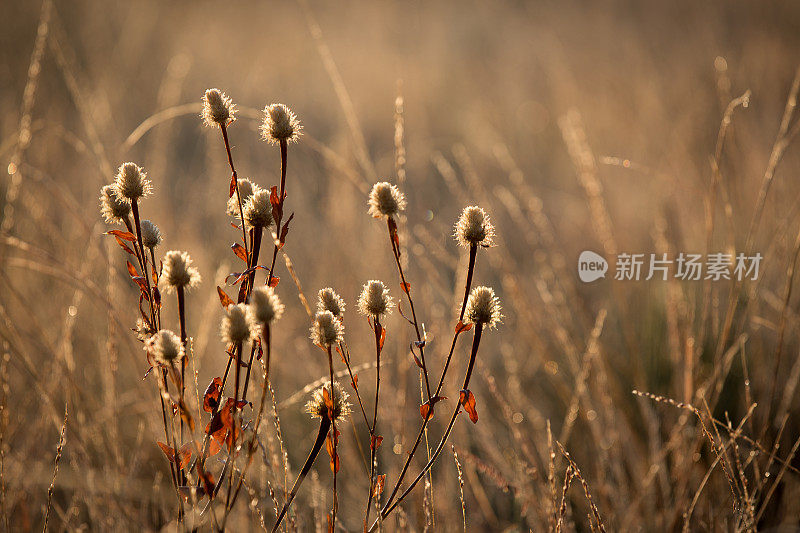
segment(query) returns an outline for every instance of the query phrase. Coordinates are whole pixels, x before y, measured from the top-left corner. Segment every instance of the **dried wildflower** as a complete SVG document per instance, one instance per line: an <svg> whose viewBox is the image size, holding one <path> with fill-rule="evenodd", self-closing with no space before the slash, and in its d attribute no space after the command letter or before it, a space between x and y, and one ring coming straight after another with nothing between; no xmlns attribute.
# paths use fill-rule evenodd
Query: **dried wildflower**
<svg viewBox="0 0 800 533"><path fill-rule="evenodd" d="M156 332L143 318L138 318L136 323L136 327L134 331L136 332L137 338L143 342L145 342Z"/></svg>
<svg viewBox="0 0 800 533"><path fill-rule="evenodd" d="M468 247L474 245L480 245L486 247L492 246L495 233L494 228L487 213L482 208L475 206L468 206L463 210L461 215L455 225L455 230L454 235L457 241L461 246Z"/></svg>
<svg viewBox="0 0 800 533"><path fill-rule="evenodd" d="M272 104L264 108L264 118L260 129L263 139L267 141L271 144L277 144L282 141L289 142L296 142L298 138L302 133L302 126L294 113L285 104Z"/></svg>
<svg viewBox="0 0 800 533"><path fill-rule="evenodd" d="M206 90L202 98L203 105L201 115L205 125L210 127L215 125L226 126L235 120L236 107L228 96L218 89L214 88Z"/></svg>
<svg viewBox="0 0 800 533"><path fill-rule="evenodd" d="M162 241L162 235L158 226L149 220L142 220L140 225L141 227L142 242L144 247L152 249L159 245Z"/></svg>
<svg viewBox="0 0 800 533"><path fill-rule="evenodd" d="M100 202L101 214L106 222L110 224L121 223L129 215L131 208L130 203L117 195L116 191L113 185L106 185L101 188Z"/></svg>
<svg viewBox="0 0 800 533"><path fill-rule="evenodd" d="M270 200L270 191L264 189L260 189L252 194L243 206L244 216L245 221L248 226L265 228L271 226L274 222L272 211L272 206Z"/></svg>
<svg viewBox="0 0 800 533"><path fill-rule="evenodd" d="M372 317L379 318L384 314L390 312L394 304L388 290L382 281L375 280L370 280L364 286L358 301L359 312L364 315Z"/></svg>
<svg viewBox="0 0 800 533"><path fill-rule="evenodd" d="M120 166L116 175L114 185L115 192L119 198L124 198L131 201L135 201L148 195L151 191L151 184L142 168L132 162L126 162Z"/></svg>
<svg viewBox="0 0 800 533"><path fill-rule="evenodd" d="M249 308L244 304L239 304L232 304L227 307L221 323L220 332L221 337L224 343L236 345L258 338L258 327Z"/></svg>
<svg viewBox="0 0 800 533"><path fill-rule="evenodd" d="M378 182L373 187L369 195L368 205L369 207L368 213L374 217L379 218L383 216L392 217L396 215L406 207L406 201L404 196L397 187L387 182Z"/></svg>
<svg viewBox="0 0 800 533"><path fill-rule="evenodd" d="M469 295L465 311L465 317L469 323L491 327L496 327L496 324L502 319L500 302L491 288L483 286L473 288Z"/></svg>
<svg viewBox="0 0 800 533"><path fill-rule="evenodd" d="M192 260L188 253L175 250L167 252L162 260L163 266L163 271L161 276L162 284L168 292L172 292L178 287L183 287L186 289L192 289L201 281L201 277L196 267L192 266Z"/></svg>
<svg viewBox="0 0 800 533"><path fill-rule="evenodd" d="M284 306L272 287L261 286L253 290L250 297L250 303L254 319L259 323L266 325L275 320L280 319L284 311Z"/></svg>
<svg viewBox="0 0 800 533"><path fill-rule="evenodd" d="M334 316L331 311L318 311L310 329L310 338L316 344L328 348L332 345L342 341L344 332L344 327L340 319Z"/></svg>
<svg viewBox="0 0 800 533"><path fill-rule="evenodd" d="M238 184L239 194L241 197L242 206L244 206L247 201L256 191L260 190L260 188L250 180L246 178L237 179ZM239 207L239 199L235 193L227 201L226 213L231 216L239 218L240 214Z"/></svg>
<svg viewBox="0 0 800 533"><path fill-rule="evenodd" d="M334 420L346 417L351 413L350 405L348 401L349 395L340 385L338 382L334 382L332 390L330 380L324 384L324 385L313 392L311 398L306 404L305 411L314 418L327 418L329 415L329 409L325 397L326 395L332 400L333 404L332 414Z"/></svg>
<svg viewBox="0 0 800 533"><path fill-rule="evenodd" d="M346 305L344 301L332 288L328 287L320 290L318 294L317 308L317 312L330 311L336 318L341 318L345 310Z"/></svg>
<svg viewBox="0 0 800 533"><path fill-rule="evenodd" d="M185 352L179 336L169 330L162 329L151 336L147 341L144 348L157 362L164 364L169 364L182 358Z"/></svg>

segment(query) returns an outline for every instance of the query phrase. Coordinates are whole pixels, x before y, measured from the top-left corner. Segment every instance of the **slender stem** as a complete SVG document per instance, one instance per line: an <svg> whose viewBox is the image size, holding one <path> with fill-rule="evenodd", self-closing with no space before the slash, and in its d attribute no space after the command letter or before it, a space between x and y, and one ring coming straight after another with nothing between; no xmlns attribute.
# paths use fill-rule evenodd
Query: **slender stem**
<svg viewBox="0 0 800 533"><path fill-rule="evenodd" d="M240 373L242 349L242 343L238 342L235 348L236 368L234 375L234 400L231 408L232 418L231 441L229 445L229 454L227 462L230 462L235 450L238 433L238 419L237 421L240 383ZM226 508L230 503L232 479L232 475L229 476L228 488L226 496ZM220 481L218 485L221 485L223 477L221 473Z"/></svg>
<svg viewBox="0 0 800 533"><path fill-rule="evenodd" d="M394 502L388 501L385 505L380 514L380 519L385 519L402 501L413 489L419 481L423 478L433 465L443 449L454 425L456 419L460 411L460 402L457 402L449 423L447 428L434 453L420 473L403 493ZM468 368L464 380L462 390L468 390L468 388L475 362L481 338L483 325L479 323L475 325L473 341ZM378 520L369 528L370 533L377 526Z"/></svg>
<svg viewBox="0 0 800 533"><path fill-rule="evenodd" d="M373 324L374 328L376 348L376 379L375 396L373 420L370 430L370 475L368 500L365 514L364 525L368 522L372 504L372 500L375 489L375 476L377 445L376 441L377 433L376 427L377 421L380 380L380 365L381 345L380 345L383 328L377 316L375 316Z"/></svg>
<svg viewBox="0 0 800 533"><path fill-rule="evenodd" d="M333 410L330 409L329 417L331 418L331 439L333 451L332 463L333 467L333 503L331 524L335 525L336 516L338 504L337 491L337 465L338 461L336 425ZM336 401L335 396L334 377L333 362L331 346L327 345L327 352L329 363L331 404L335 410Z"/></svg>
<svg viewBox="0 0 800 533"><path fill-rule="evenodd" d="M407 456L406 460L396 483L386 503L391 503L399 489L425 432L428 423L433 414L433 406L431 405L428 412L428 416L424 418L423 422L411 451ZM476 256L477 246L473 245L470 249L469 263L464 297L461 308L459 321L462 321L471 285L474 269ZM459 324L456 328L451 345L434 397L439 397L450 363L452 359L459 335L463 330Z"/></svg>
<svg viewBox="0 0 800 533"><path fill-rule="evenodd" d="M396 230L396 225L391 217L387 217L387 226L389 233L393 253L398 270L401 279L403 292L407 295L412 315L413 324L415 329L417 340L419 344L418 348L420 352L420 358L428 397L429 401L431 397L431 392L424 352L423 340L421 335L420 330L416 316L415 309L411 295L409 285L406 281L400 259L400 251L395 240L392 227L394 224Z"/></svg>
<svg viewBox="0 0 800 533"><path fill-rule="evenodd" d="M357 400L358 401L366 426L372 435L372 427L369 421L357 386L355 386L355 380L350 361L349 351L344 343L340 341L339 348L342 352L346 367L348 371L351 381L354 385L353 387L355 391Z"/></svg>
<svg viewBox="0 0 800 533"><path fill-rule="evenodd" d="M293 485L288 497L279 514L271 533L273 533L277 531L287 511L298 491L300 486L310 470L321 449L331 425L330 419L326 417L322 417L320 423L320 428L316 440L299 474Z"/></svg>
<svg viewBox="0 0 800 533"><path fill-rule="evenodd" d="M238 181L237 173L234 166L227 131L227 126L221 123L220 126L226 150L228 161L232 174L232 179L234 182L239 209L240 219L246 256L249 257L249 252L246 226L244 221L243 206Z"/></svg>
<svg viewBox="0 0 800 533"><path fill-rule="evenodd" d="M185 391L185 380L186 358L187 338L185 316L185 298L183 286L178 286L176 291L177 293L180 328L180 335L181 343L184 349L184 356L181 360L181 373L180 396L182 402ZM181 415L180 424L180 442L184 443L184 421ZM185 484L185 473L181 469L181 484Z"/></svg>
<svg viewBox="0 0 800 533"><path fill-rule="evenodd" d="M276 231L276 236L280 239L281 229L281 225L283 214L284 201L286 196L285 189L286 174L288 158L288 148L286 140L280 140L281 167L281 177L279 193L279 206L275 217ZM279 246L275 242L274 247L272 260L266 284L271 286Z"/></svg>

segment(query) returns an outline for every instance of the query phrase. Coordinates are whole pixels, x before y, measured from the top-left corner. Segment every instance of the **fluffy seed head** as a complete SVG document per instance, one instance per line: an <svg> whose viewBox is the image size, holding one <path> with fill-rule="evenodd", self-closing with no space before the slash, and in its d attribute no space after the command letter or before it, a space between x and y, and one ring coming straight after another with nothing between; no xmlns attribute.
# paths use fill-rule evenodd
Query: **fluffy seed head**
<svg viewBox="0 0 800 533"><path fill-rule="evenodd" d="M379 318L384 314L390 312L394 304L388 290L382 281L375 280L370 280L364 286L359 298L358 303L359 312L364 315Z"/></svg>
<svg viewBox="0 0 800 533"><path fill-rule="evenodd" d="M284 306L272 287L261 286L253 290L250 297L250 304L254 319L259 323L265 325L275 320L280 319L284 311Z"/></svg>
<svg viewBox="0 0 800 533"><path fill-rule="evenodd" d="M142 237L142 242L145 247L152 249L159 245L162 241L162 235L158 226L149 220L142 220L140 224Z"/></svg>
<svg viewBox="0 0 800 533"><path fill-rule="evenodd" d="M218 89L213 88L206 90L202 98L202 109L201 116L206 126L216 126L214 125L226 126L235 120L236 106L233 104L231 99Z"/></svg>
<svg viewBox="0 0 800 533"><path fill-rule="evenodd" d="M482 208L475 206L468 206L463 210L461 215L455 225L455 231L454 235L457 241L461 246L468 247L472 245L480 245L486 247L493 245L493 238L495 234L494 228L487 213Z"/></svg>
<svg viewBox="0 0 800 533"><path fill-rule="evenodd" d="M500 303L492 288L480 286L473 289L470 293L465 310L465 317L469 323L491 327L496 327L496 324L502 319Z"/></svg>
<svg viewBox="0 0 800 533"><path fill-rule="evenodd" d="M392 217L396 215L406 207L406 201L404 196L397 187L387 182L378 182L373 187L370 193L368 203L369 208L367 212L374 217L379 218L383 216Z"/></svg>
<svg viewBox="0 0 800 533"><path fill-rule="evenodd" d="M135 201L148 195L151 191L151 183L146 177L147 175L142 168L132 162L126 162L120 166L115 177L114 188L118 197L126 199L130 201Z"/></svg>
<svg viewBox="0 0 800 533"><path fill-rule="evenodd" d="M110 224L120 223L129 215L131 208L130 204L126 199L118 197L114 185L106 185L101 188L100 202L101 214L106 222Z"/></svg>
<svg viewBox="0 0 800 533"><path fill-rule="evenodd" d="M329 408L324 397L328 396L333 405L332 414L334 420L346 417L351 413L350 405L348 401L349 394L335 381L331 390L331 381L327 381L324 385L313 392L311 398L306 404L305 411L314 418L318 418L329 417ZM331 392L333 395L331 399Z"/></svg>
<svg viewBox="0 0 800 533"><path fill-rule="evenodd" d="M252 196L254 192L258 191L260 188L250 180L246 178L237 179L239 191L243 208L248 199ZM239 207L239 200L235 192L227 201L226 213L231 216L239 218L240 214Z"/></svg>
<svg viewBox="0 0 800 533"><path fill-rule="evenodd" d="M310 330L310 338L316 344L327 348L343 340L344 327L340 319L334 316L331 311L319 311L316 315Z"/></svg>
<svg viewBox="0 0 800 533"><path fill-rule="evenodd" d="M234 345L258 338L258 327L253 317L251 312L245 304L231 304L226 308L225 313L221 322L220 333L222 339L225 344Z"/></svg>
<svg viewBox="0 0 800 533"><path fill-rule="evenodd" d="M168 292L172 292L178 287L183 287L186 289L192 289L201 281L201 277L196 267L192 266L193 261L187 252L173 250L167 252L163 259L163 269L161 277L162 283Z"/></svg>
<svg viewBox="0 0 800 533"><path fill-rule="evenodd" d="M152 355L155 360L163 364L169 364L184 357L184 350L179 336L169 330L162 329L151 336L145 343L145 350Z"/></svg>
<svg viewBox="0 0 800 533"><path fill-rule="evenodd" d="M271 226L274 222L272 214L272 206L270 200L270 191L264 189L260 189L252 194L243 206L245 223L249 226L265 228Z"/></svg>
<svg viewBox="0 0 800 533"><path fill-rule="evenodd" d="M329 311L336 317L341 318L345 310L346 305L344 301L331 287L320 290L318 294L317 308L317 312Z"/></svg>
<svg viewBox="0 0 800 533"><path fill-rule="evenodd" d="M281 141L292 142L296 142L298 138L302 133L302 126L294 113L285 104L272 104L264 108L264 118L260 129L263 139L267 141L271 144L277 144Z"/></svg>

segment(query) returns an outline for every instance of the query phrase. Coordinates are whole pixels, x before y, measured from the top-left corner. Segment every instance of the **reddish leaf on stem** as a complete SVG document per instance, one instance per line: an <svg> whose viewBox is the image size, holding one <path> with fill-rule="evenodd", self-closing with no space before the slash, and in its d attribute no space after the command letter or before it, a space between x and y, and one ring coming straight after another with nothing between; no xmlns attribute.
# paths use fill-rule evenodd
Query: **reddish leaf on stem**
<svg viewBox="0 0 800 533"><path fill-rule="evenodd" d="M235 303L221 287L217 286L217 289L220 301L223 308L227 308L229 305L233 305Z"/></svg>
<svg viewBox="0 0 800 533"><path fill-rule="evenodd" d="M376 450L380 447L383 441L383 437L379 435L373 435L371 438L371 449Z"/></svg>
<svg viewBox="0 0 800 533"><path fill-rule="evenodd" d="M384 344L386 336L386 329L382 327L381 330L381 334L379 342L379 351L382 351Z"/></svg>
<svg viewBox="0 0 800 533"><path fill-rule="evenodd" d="M134 251L126 244L124 240L116 236L115 237L115 238L119 246L123 248L123 250L130 254L131 255L136 255Z"/></svg>
<svg viewBox="0 0 800 533"><path fill-rule="evenodd" d="M180 469L183 469L188 464L191 457L191 452L188 444L183 446L178 450L177 457L173 448L161 442L157 442L157 443L169 461L178 464Z"/></svg>
<svg viewBox="0 0 800 533"><path fill-rule="evenodd" d="M288 234L289 224L292 220L294 216L294 213L292 213L284 224L280 232L279 241L279 248L282 248L285 242L286 235Z"/></svg>
<svg viewBox="0 0 800 533"><path fill-rule="evenodd" d="M358 388L358 374L354 374L351 380L351 384L352 384L354 390L357 390Z"/></svg>
<svg viewBox="0 0 800 533"><path fill-rule="evenodd" d="M244 248L241 244L237 242L231 245L231 248L236 256L246 263L248 263L248 260L246 252Z"/></svg>
<svg viewBox="0 0 800 533"><path fill-rule="evenodd" d="M334 438L332 439L330 433L326 439L326 449L330 457L330 466L333 473L338 473L340 467L340 463L338 454L336 450L336 445L334 442L338 443L338 438L340 434L339 430L335 430Z"/></svg>
<svg viewBox="0 0 800 533"><path fill-rule="evenodd" d="M469 415L471 421L475 424L478 420L478 414L476 408L476 401L472 392L468 390L460 390L460 397L459 401Z"/></svg>
<svg viewBox="0 0 800 533"><path fill-rule="evenodd" d="M410 283L406 282L401 282L401 288L406 294L410 294L410 290L411 286Z"/></svg>
<svg viewBox="0 0 800 533"><path fill-rule="evenodd" d="M473 324L465 324L460 319L455 328L455 333L457 334L468 331L473 328Z"/></svg>
<svg viewBox="0 0 800 533"><path fill-rule="evenodd" d="M434 396L428 401L420 405L420 413L423 419L427 418L431 418L434 416L433 407L437 403L442 400L448 399L444 396Z"/></svg>
<svg viewBox="0 0 800 533"><path fill-rule="evenodd" d="M205 391L203 398L203 409L207 412L213 412L218 407L221 394L222 381L220 377L215 377L210 383Z"/></svg>
<svg viewBox="0 0 800 533"><path fill-rule="evenodd" d="M382 474L377 476L376 481L374 492L374 497L379 497L382 493L384 489L385 481L386 474Z"/></svg>
<svg viewBox="0 0 800 533"><path fill-rule="evenodd" d="M280 281L280 277L276 276L273 275L270 279L268 286L272 288L276 287Z"/></svg>
<svg viewBox="0 0 800 533"><path fill-rule="evenodd" d="M104 233L106 234L115 236L116 238L131 242L136 242L137 238L134 234L130 232L126 232L119 230L112 230Z"/></svg>
<svg viewBox="0 0 800 533"><path fill-rule="evenodd" d="M132 278L137 277L138 277L138 273L136 269L130 262L131 261L126 261L127 271L128 269L129 274Z"/></svg>
<svg viewBox="0 0 800 533"><path fill-rule="evenodd" d="M230 198L235 194L237 182L235 174L232 174L230 183L229 188L229 198Z"/></svg>

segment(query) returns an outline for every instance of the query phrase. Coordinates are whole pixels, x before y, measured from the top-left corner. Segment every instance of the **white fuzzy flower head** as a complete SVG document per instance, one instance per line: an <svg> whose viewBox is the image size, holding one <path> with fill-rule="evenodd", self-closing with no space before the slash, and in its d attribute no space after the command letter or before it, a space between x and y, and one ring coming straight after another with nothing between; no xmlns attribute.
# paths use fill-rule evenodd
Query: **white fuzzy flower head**
<svg viewBox="0 0 800 533"><path fill-rule="evenodd" d="M260 189L251 195L243 207L245 223L251 227L256 227L265 228L274 224L272 212L272 205L270 201L270 191L265 189Z"/></svg>
<svg viewBox="0 0 800 533"><path fill-rule="evenodd" d="M185 352L179 336L169 330L163 329L154 334L146 341L144 349L158 362L162 364L170 364L179 360L184 357Z"/></svg>
<svg viewBox="0 0 800 533"><path fill-rule="evenodd" d="M277 144L282 141L287 142L296 142L298 138L302 133L302 127L299 121L293 112L285 104L272 104L264 108L264 118L260 129L263 139L267 141L271 144Z"/></svg>
<svg viewBox="0 0 800 533"><path fill-rule="evenodd" d="M316 344L327 348L343 340L344 331L344 327L340 319L334 316L332 312L328 311L317 312L310 330L310 339Z"/></svg>
<svg viewBox="0 0 800 533"><path fill-rule="evenodd" d="M482 208L475 206L468 206L463 210L461 215L455 225L455 230L454 235L460 246L469 247L473 245L487 247L492 246L495 233L494 228L487 213Z"/></svg>
<svg viewBox="0 0 800 533"><path fill-rule="evenodd" d="M496 327L496 324L502 319L500 303L492 288L480 286L473 289L470 293L465 310L465 317L468 323L490 327Z"/></svg>
<svg viewBox="0 0 800 533"><path fill-rule="evenodd" d="M163 259L163 269L161 277L162 284L169 293L179 287L183 287L188 290L193 288L201 282L201 277L196 267L192 266L193 261L187 252L173 250L167 252Z"/></svg>
<svg viewBox="0 0 800 533"><path fill-rule="evenodd" d="M122 223L129 215L131 208L130 203L124 198L118 196L114 185L106 185L101 188L100 202L101 214L106 222L110 224Z"/></svg>
<svg viewBox="0 0 800 533"><path fill-rule="evenodd" d="M258 338L258 327L251 312L245 304L231 304L226 308L225 313L221 322L220 333L222 340L225 344L234 345Z"/></svg>
<svg viewBox="0 0 800 533"><path fill-rule="evenodd" d="M272 287L261 286L253 290L250 297L250 304L254 319L259 323L265 325L275 320L279 320L283 314L285 306L284 306Z"/></svg>
<svg viewBox="0 0 800 533"><path fill-rule="evenodd" d="M373 187L369 195L368 206L369 206L368 213L374 217L379 218L384 216L389 217L393 217L406 208L406 201L404 196L397 187L387 182L378 182Z"/></svg>
<svg viewBox="0 0 800 533"><path fill-rule="evenodd" d="M202 109L201 116L206 126L226 126L235 120L236 106L233 104L231 99L218 89L213 88L206 90L202 98Z"/></svg>
<svg viewBox="0 0 800 533"><path fill-rule="evenodd" d="M336 317L341 318L345 310L346 305L344 301L332 288L328 287L320 290L318 294L317 308L317 312L325 311L329 311Z"/></svg>
<svg viewBox="0 0 800 533"><path fill-rule="evenodd" d="M382 281L375 280L370 280L364 286L359 298L358 303L359 312L367 317L379 318L383 315L390 312L394 304L388 290Z"/></svg>
<svg viewBox="0 0 800 533"><path fill-rule="evenodd" d="M118 197L126 199L130 201L135 201L150 194L151 190L151 184L144 170L133 162L126 162L120 166L115 177L114 188Z"/></svg>
<svg viewBox="0 0 800 533"><path fill-rule="evenodd" d="M313 392L311 398L306 404L305 411L314 418L327 418L332 414L334 420L347 417L351 411L350 405L348 401L350 395L335 381L331 389L331 382L327 381L324 385ZM329 408L325 398L327 395L333 406L332 413L329 412Z"/></svg>
<svg viewBox="0 0 800 533"><path fill-rule="evenodd" d="M136 328L133 330L136 332L137 338L145 343L156 331L143 319L138 317L136 324Z"/></svg>
<svg viewBox="0 0 800 533"><path fill-rule="evenodd" d="M237 180L239 192L243 208L247 201L256 191L260 190L260 188L250 180L246 178L241 178ZM227 201L226 213L231 216L238 218L240 217L239 200L235 192Z"/></svg>
<svg viewBox="0 0 800 533"><path fill-rule="evenodd" d="M153 249L162 242L162 235L158 226L149 220L142 220L140 224L143 245L147 248Z"/></svg>

